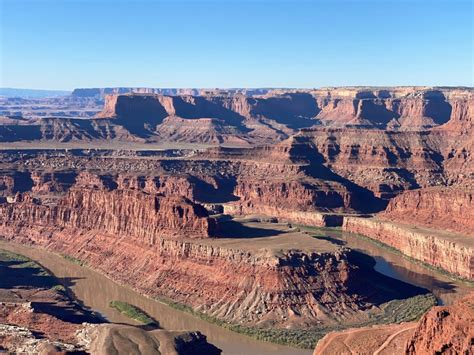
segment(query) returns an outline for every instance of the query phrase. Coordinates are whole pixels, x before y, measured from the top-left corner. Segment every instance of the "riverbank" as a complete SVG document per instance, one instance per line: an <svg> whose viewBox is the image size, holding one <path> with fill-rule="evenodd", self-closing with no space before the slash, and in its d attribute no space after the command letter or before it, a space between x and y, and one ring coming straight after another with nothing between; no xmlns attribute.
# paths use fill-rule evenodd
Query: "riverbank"
<svg viewBox="0 0 474 355"><path fill-rule="evenodd" d="M284 345L291 345L299 348L308 349L313 349L316 345L326 334L336 331L341 331L346 329L407 322L419 319L423 314L437 304L435 297L431 293L412 297L406 300L395 300L385 303L380 306L382 313L374 314L369 313L369 317L366 321L358 323L352 323L344 325L340 324L333 326L319 327L304 329L269 329L254 327L247 327L236 324L227 323L215 318L210 317L203 313L197 312L191 308L186 306L167 301L160 300L169 306L181 311L187 312L201 319L219 326L256 339Z"/></svg>
<svg viewBox="0 0 474 355"><path fill-rule="evenodd" d="M378 218L370 218L346 217L343 223L343 230L354 233L360 234L390 246L400 251L406 255L422 262L443 270L460 278L470 281L474 281L474 270L471 268L474 261L474 238L459 233L449 232L399 223Z"/></svg>
<svg viewBox="0 0 474 355"><path fill-rule="evenodd" d="M78 332L86 326L83 324L99 323L104 320L93 312L83 308L69 296L65 287L50 271L35 261L22 255L0 249L0 349L15 353L37 353L48 350L52 351L69 352L81 351L85 349L78 336Z"/></svg>
<svg viewBox="0 0 474 355"><path fill-rule="evenodd" d="M381 283L381 292L387 294L389 290L393 295L382 300L378 300L375 310L372 315L352 319L350 321L337 323L329 326L323 325L316 327L307 327L299 329L291 329L255 327L244 326L230 322L226 322L194 309L188 306L167 300L167 304L181 311L185 311L208 322L254 338L259 340L270 341L279 344L284 344L311 349L320 338L329 331L343 329L349 327L354 327L385 322L407 321L417 318L435 303L434 299L428 295L425 297L416 297L421 295L421 290L417 291L408 284L398 284L376 275L371 268L370 273L362 278L372 280L374 284ZM391 298L395 297L403 289L413 289L412 295L406 295L404 301L398 302L391 302ZM72 262L77 265L91 264L86 260L79 260L77 255L72 257L68 256L65 260ZM395 310L397 314L402 314L402 317L396 319L389 314ZM224 240L219 241L220 244L235 243L231 238L228 241ZM291 237L295 238L303 236L303 233ZM258 244L259 240L255 238L251 240ZM113 278L113 276L105 272L105 275ZM120 282L123 286L126 282L115 280ZM321 245L320 241L315 245ZM128 303L136 305L132 301ZM325 240L325 243L331 244Z"/></svg>
<svg viewBox="0 0 474 355"><path fill-rule="evenodd" d="M430 290L436 297L439 303L449 305L468 295L470 292L474 291L474 283L451 274L442 269L434 267L404 254L397 249L379 241L360 234L347 232L339 228L326 228L309 226L297 225L303 232L307 233L313 237L328 240L338 245L347 247L361 252L370 256L376 260L375 270L383 275L397 279Z"/></svg>
<svg viewBox="0 0 474 355"><path fill-rule="evenodd" d="M109 307L110 300L118 300L132 304L141 309L158 321L161 327L165 329L186 329L199 331L207 336L209 342L223 350L224 354L236 355L244 353L252 354L256 353L264 355L274 354L279 355L309 355L312 351L299 349L255 340L251 338L209 323L184 312L178 311L148 297L142 295L128 287L120 285L105 275L96 272L89 267L83 267L66 259L61 255L46 250L0 240L0 248L16 252L36 260L54 273L61 282L67 286L81 302L85 307L96 310L111 322L135 325L135 321Z"/></svg>

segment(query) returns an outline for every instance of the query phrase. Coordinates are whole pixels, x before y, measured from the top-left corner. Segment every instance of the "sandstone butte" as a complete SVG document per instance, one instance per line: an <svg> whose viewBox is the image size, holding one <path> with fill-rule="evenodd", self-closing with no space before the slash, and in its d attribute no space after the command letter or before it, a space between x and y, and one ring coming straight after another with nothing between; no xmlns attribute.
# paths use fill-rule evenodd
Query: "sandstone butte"
<svg viewBox="0 0 474 355"><path fill-rule="evenodd" d="M377 286L369 283L360 289L361 270L352 264L350 250L298 234L281 222L321 226L340 226L346 231L360 234L390 246L413 258L464 279L474 280L473 137L474 100L472 88L327 88L314 90L220 91L191 90L169 91L118 89L76 91L73 96L60 101L81 109L66 111L66 117L56 117L53 106L45 117L35 117L27 104L22 107L24 118L4 117L0 125L0 141L6 148L20 145L24 149L2 150L0 168L0 234L6 240L33 245L79 258L121 283L128 284L143 293L180 303L220 320L248 326L303 328L318 325L356 324L375 303L369 295ZM251 223L237 218L255 214L277 223ZM421 327L415 342L420 343L428 329ZM104 100L104 108L93 107L95 100ZM154 151L146 148L158 145L169 149ZM212 216L215 211L224 211L224 216ZM91 143L102 149L90 149Z"/></svg>

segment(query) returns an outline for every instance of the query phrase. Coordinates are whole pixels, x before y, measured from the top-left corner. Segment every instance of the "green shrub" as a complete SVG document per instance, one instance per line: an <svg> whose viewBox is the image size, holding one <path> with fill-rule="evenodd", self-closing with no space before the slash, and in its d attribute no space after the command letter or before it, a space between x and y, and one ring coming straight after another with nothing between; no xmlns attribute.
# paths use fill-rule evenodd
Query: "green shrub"
<svg viewBox="0 0 474 355"><path fill-rule="evenodd" d="M110 307L115 309L126 316L137 321L146 325L155 325L158 323L150 317L143 311L137 307L133 305L126 302L114 300L109 303Z"/></svg>

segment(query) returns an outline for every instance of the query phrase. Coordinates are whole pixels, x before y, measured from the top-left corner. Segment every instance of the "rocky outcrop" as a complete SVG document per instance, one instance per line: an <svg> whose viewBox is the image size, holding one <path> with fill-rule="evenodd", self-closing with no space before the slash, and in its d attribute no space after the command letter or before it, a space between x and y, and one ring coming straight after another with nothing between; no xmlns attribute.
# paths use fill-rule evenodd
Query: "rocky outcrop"
<svg viewBox="0 0 474 355"><path fill-rule="evenodd" d="M62 194L64 193L74 184L77 173L72 171L53 172L47 171L33 171L30 175L33 185L31 188L31 192L35 194L47 196L47 195Z"/></svg>
<svg viewBox="0 0 474 355"><path fill-rule="evenodd" d="M382 354L386 355L395 354L399 355L405 353L405 347L406 343L412 334L417 323L411 322L409 323L381 325L347 329L347 330L331 332L325 335L318 343L312 355L331 355L336 354L341 355L364 354Z"/></svg>
<svg viewBox="0 0 474 355"><path fill-rule="evenodd" d="M368 88L332 88L316 90L313 93L322 111L316 116L325 122L341 126L347 125L407 130L408 129L424 129L438 126L458 117L461 111L467 107L471 98L471 90L439 88L415 87L374 89Z"/></svg>
<svg viewBox="0 0 474 355"><path fill-rule="evenodd" d="M343 230L363 235L399 250L404 254L408 256L463 278L470 280L474 280L474 239L461 234L451 233L445 233L431 229L420 228L413 225L402 224L375 218L344 217Z"/></svg>
<svg viewBox="0 0 474 355"><path fill-rule="evenodd" d="M445 124L439 127L438 129L446 131L455 132L462 134L467 134L472 131L474 124L474 96L472 90L467 96L463 93L458 91L454 96L451 104L452 108L451 119Z"/></svg>
<svg viewBox="0 0 474 355"><path fill-rule="evenodd" d="M33 180L29 172L14 170L10 170L6 171L0 172L0 195L5 197L13 195L18 192L22 192L29 191L33 188Z"/></svg>
<svg viewBox="0 0 474 355"><path fill-rule="evenodd" d="M349 180L372 191L378 196L385 198L390 198L402 191L422 186L431 186L444 183L443 158L441 154L442 137L425 132L394 132L378 130L344 129L326 129L305 129L294 139L314 145L315 154L319 156L331 170Z"/></svg>
<svg viewBox="0 0 474 355"><path fill-rule="evenodd" d="M468 187L459 186L447 188L439 187L413 190L404 192L390 201L385 211L379 215L383 218L400 222L423 226L464 233L474 238L474 192Z"/></svg>
<svg viewBox="0 0 474 355"><path fill-rule="evenodd" d="M432 307L418 322L414 322L348 329L343 331L331 332L319 341L314 351L314 355L351 354L399 354L414 355L437 354L470 354L474 352L474 293L452 305Z"/></svg>
<svg viewBox="0 0 474 355"><path fill-rule="evenodd" d="M412 355L421 354L470 354L474 352L474 293L452 306L446 306L434 307L422 317L409 340L405 350L406 354Z"/></svg>
<svg viewBox="0 0 474 355"><path fill-rule="evenodd" d="M160 194L166 196L179 196L184 197L190 200L195 200L196 187L188 176L172 176L168 175L152 176L135 175L119 174L116 178L117 187L120 189L128 189L147 192L145 193Z"/></svg>
<svg viewBox="0 0 474 355"><path fill-rule="evenodd" d="M225 214L240 215L249 215L253 214L269 216L269 217L274 218L279 221L290 222L309 226L324 227L332 227L341 226L343 221L343 215L329 214L317 212L297 211L282 209L278 207L264 206L248 206L238 203L233 204L231 203L223 205L223 211Z"/></svg>
<svg viewBox="0 0 474 355"><path fill-rule="evenodd" d="M171 142L205 144L210 144L215 145L224 144L240 146L246 146L250 144L248 138L238 128L227 125L219 119L212 118L185 119L177 117L169 117L164 119L162 123L157 127L156 134L165 141Z"/></svg>
<svg viewBox="0 0 474 355"><path fill-rule="evenodd" d="M5 193L9 194L13 193L15 184L14 179L12 176L0 176L0 190Z"/></svg>
<svg viewBox="0 0 474 355"><path fill-rule="evenodd" d="M396 132L383 130L315 128L304 130L293 138L310 145L314 147L316 155L335 173L355 183L372 191L378 196L385 198L390 198L405 190L435 186L458 185L469 186L474 180L473 155L474 141L471 134L462 134L440 130L419 132L408 131L404 132Z"/></svg>
<svg viewBox="0 0 474 355"><path fill-rule="evenodd" d="M85 325L79 334L82 342L87 343L86 350L93 354L112 354L116 353L139 354L170 354L183 355L187 354L206 355L217 355L221 354L221 350L207 342L206 336L198 332L170 331L161 329L157 329L148 331L137 327L115 324L103 324L99 325Z"/></svg>
<svg viewBox="0 0 474 355"><path fill-rule="evenodd" d="M238 181L233 193L240 198L240 202L242 213L246 214L253 213L263 213L267 208L269 212L273 209L300 211L314 211L327 209L344 208L350 208L354 204L350 202L353 196L345 186L335 183L331 184L326 181L314 181L260 180Z"/></svg>
<svg viewBox="0 0 474 355"><path fill-rule="evenodd" d="M76 339L77 345L51 340L28 328L11 325L0 324L0 349L9 353L34 354L44 355L51 354L80 353L107 354L119 353L136 354L155 354L184 355L188 354L215 355L221 354L221 350L207 342L206 336L198 332L172 331L157 329L148 331L138 327L119 324L92 324L84 323L80 325L74 325L76 329L72 334ZM69 329L72 324L53 317L47 319L50 326L62 326Z"/></svg>
<svg viewBox="0 0 474 355"><path fill-rule="evenodd" d="M167 197L130 190L118 190L106 191L95 188L74 187L57 204L49 205L42 205L27 194L23 195L18 194L14 203L0 205L0 225L14 229L27 225L39 228L61 227L82 230L95 230L105 233L126 235L146 243L153 245L157 237L161 235L175 235L179 236L185 233L190 237L208 237L215 230L215 221L207 217L207 212L203 207L181 197Z"/></svg>
<svg viewBox="0 0 474 355"><path fill-rule="evenodd" d="M0 272L3 276L0 280L0 351L15 354L40 354L85 353L110 354L118 351L132 354L145 353L178 354L221 354L220 350L207 342L206 336L198 332L163 330L150 325L147 330L133 326L109 323L95 313L83 308L66 293L63 285L58 284L58 280L39 264L23 256L0 250Z"/></svg>
<svg viewBox="0 0 474 355"><path fill-rule="evenodd" d="M309 141L303 138L294 137L272 146L257 147L246 149L210 149L200 154L202 158L206 157L215 161L231 161L239 173L233 176L234 186L231 194L239 200L234 202L232 208L240 213L247 214L251 213L255 214L282 215L286 213L304 212L351 211L378 211L385 204L370 191L355 184L330 170L324 163L317 153L317 148Z"/></svg>

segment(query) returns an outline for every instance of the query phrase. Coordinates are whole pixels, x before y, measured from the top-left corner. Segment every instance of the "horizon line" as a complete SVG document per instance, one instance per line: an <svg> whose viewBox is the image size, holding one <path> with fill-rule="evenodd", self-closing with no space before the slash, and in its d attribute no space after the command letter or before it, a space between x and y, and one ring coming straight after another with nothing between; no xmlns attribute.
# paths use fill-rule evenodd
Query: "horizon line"
<svg viewBox="0 0 474 355"><path fill-rule="evenodd" d="M297 90L301 89L304 90L334 88L381 88L379 89L388 88L460 88L473 89L474 86L468 85L408 85L334 85L312 86L313 87L305 86L240 86L218 87L181 86L121 86L80 86L69 89L47 88L19 87L0 87L0 90L26 90L45 91L68 92L72 92L79 89L113 89L117 88L136 89L185 89L208 90L224 90L247 89L251 90L262 89L267 90L276 89Z"/></svg>

